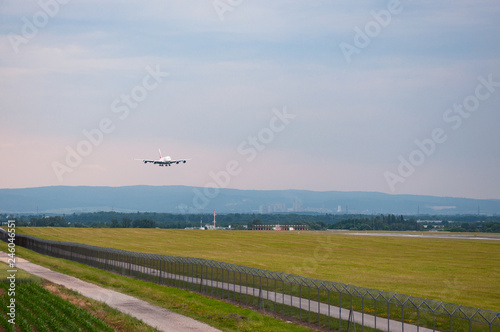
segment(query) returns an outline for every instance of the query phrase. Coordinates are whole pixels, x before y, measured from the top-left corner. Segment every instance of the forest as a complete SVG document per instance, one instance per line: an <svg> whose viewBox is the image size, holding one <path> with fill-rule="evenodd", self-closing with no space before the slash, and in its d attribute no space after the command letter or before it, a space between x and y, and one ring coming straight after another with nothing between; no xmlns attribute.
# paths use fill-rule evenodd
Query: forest
<svg viewBox="0 0 500 332"><path fill-rule="evenodd" d="M231 225L232 230L251 230L254 224L308 225L310 230L325 230L329 229L348 230L409 231L435 231L500 233L500 216L459 215L451 216L396 216L392 214L386 215L318 214L281 213L283 214L222 214L216 216L217 227L227 227ZM105 228L174 228L178 229L191 228L199 228L202 221L203 226L213 223L213 214L180 214L139 212L135 213L103 212L96 212L56 216L15 216L16 226L45 227L82 227ZM1 220L13 219L6 215L0 215Z"/></svg>

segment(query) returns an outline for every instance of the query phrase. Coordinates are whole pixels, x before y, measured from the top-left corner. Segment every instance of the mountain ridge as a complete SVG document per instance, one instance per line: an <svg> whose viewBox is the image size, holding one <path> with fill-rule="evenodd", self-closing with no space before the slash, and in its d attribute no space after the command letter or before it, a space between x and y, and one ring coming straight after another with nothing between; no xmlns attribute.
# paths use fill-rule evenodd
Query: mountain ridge
<svg viewBox="0 0 500 332"><path fill-rule="evenodd" d="M217 208L217 213L275 213L288 212L377 214L382 213L407 214L479 214L491 215L500 214L500 199L476 199L468 198L402 194L396 195L377 192L349 191L319 191L291 189L287 190L244 190L240 189L195 187L178 185L170 186L133 185L117 187L101 186L55 186L24 188L0 189L0 213L20 214L25 213L58 214L100 211L190 213L207 212Z"/></svg>

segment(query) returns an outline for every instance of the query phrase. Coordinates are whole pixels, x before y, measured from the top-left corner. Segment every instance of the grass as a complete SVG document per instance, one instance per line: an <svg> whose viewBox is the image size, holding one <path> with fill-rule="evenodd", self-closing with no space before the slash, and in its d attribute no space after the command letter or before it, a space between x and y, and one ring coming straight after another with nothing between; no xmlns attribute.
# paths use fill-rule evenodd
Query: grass
<svg viewBox="0 0 500 332"><path fill-rule="evenodd" d="M49 291L67 301L87 311L96 317L103 321L115 331L120 332L134 331L143 332L158 332L158 330L129 315L123 313L109 306L102 302L87 298L74 291L69 290L61 286L46 282L43 287Z"/></svg>
<svg viewBox="0 0 500 332"><path fill-rule="evenodd" d="M273 317L215 299L199 295L190 291L163 286L118 275L81 264L38 254L24 248L16 247L16 255L38 264L59 272L74 276L80 279L136 297L153 304L206 323L224 331L260 331L264 332L279 331L304 332L313 330L303 326L291 324ZM0 250L6 251L7 247L6 243L0 242ZM127 330L135 330L134 327Z"/></svg>
<svg viewBox="0 0 500 332"><path fill-rule="evenodd" d="M14 297L16 301L16 314L15 319L16 325L6 324L5 320L0 323L6 331L44 331L48 330L71 331L83 330L90 331L130 331L153 332L157 330L128 315L122 313L100 302L89 299L65 288L43 280L22 270L17 269L16 276L16 285ZM6 277L10 274L6 271L10 269L7 264L0 263L0 311L6 311L5 303L11 299L8 293L9 288Z"/></svg>
<svg viewBox="0 0 500 332"><path fill-rule="evenodd" d="M482 241L458 239L440 239L354 236L321 232L283 232L217 231L142 229L86 229L64 228L17 228L18 232L52 240L78 242L133 251L178 256L196 257L216 260L248 266L372 288L485 309L500 310L500 241Z"/></svg>

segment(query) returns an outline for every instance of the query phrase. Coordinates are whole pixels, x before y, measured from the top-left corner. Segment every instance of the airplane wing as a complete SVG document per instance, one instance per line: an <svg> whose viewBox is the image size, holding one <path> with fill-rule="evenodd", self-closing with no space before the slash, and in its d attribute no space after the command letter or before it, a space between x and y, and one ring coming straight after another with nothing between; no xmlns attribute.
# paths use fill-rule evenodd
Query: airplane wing
<svg viewBox="0 0 500 332"><path fill-rule="evenodd" d="M136 160L144 162L145 164L150 163L154 163L158 161L153 160L138 159L136 159L134 160Z"/></svg>
<svg viewBox="0 0 500 332"><path fill-rule="evenodd" d="M134 160L141 161L146 164L149 163L162 166L169 166L173 164L185 163L189 160L192 160L190 159L184 159L172 160L168 159L166 160L160 159L160 160L140 159L136 159Z"/></svg>
<svg viewBox="0 0 500 332"><path fill-rule="evenodd" d="M187 160L192 160L190 159L180 159L176 160L171 160L170 163L173 164L186 163Z"/></svg>

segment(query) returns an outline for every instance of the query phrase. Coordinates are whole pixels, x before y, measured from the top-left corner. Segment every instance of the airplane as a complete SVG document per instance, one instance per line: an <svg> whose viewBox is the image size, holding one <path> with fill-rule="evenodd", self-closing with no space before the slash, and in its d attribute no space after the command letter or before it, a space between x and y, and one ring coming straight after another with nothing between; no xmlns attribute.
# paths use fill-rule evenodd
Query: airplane
<svg viewBox="0 0 500 332"><path fill-rule="evenodd" d="M150 163L152 163L163 167L164 166L170 166L173 164L186 163L187 160L192 160L190 159L186 159L172 160L170 156L168 156L162 157L161 151L159 148L159 151L160 159L156 160L140 159L134 159L144 162L145 164Z"/></svg>

